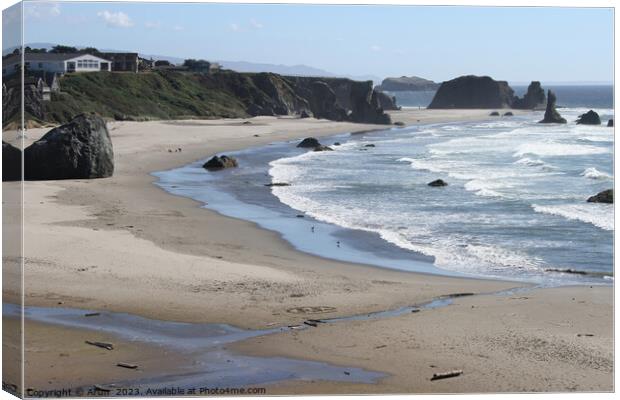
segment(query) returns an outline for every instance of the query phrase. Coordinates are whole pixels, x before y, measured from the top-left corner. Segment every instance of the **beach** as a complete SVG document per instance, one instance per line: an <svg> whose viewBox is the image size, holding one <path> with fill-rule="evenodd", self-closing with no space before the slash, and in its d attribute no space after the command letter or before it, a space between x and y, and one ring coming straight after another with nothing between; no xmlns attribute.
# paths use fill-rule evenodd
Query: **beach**
<svg viewBox="0 0 620 400"><path fill-rule="evenodd" d="M260 229L254 223L226 217L204 208L196 201L172 195L157 187L152 172L174 168L215 155L279 141L383 128L379 126L310 119L255 117L247 124L240 119L131 122L109 122L108 127L115 151L115 174L109 179L25 182L24 189L25 302L27 306L60 307L128 313L158 320L198 323L223 323L246 329L302 324L306 318L329 318L371 313L424 303L439 297L457 293L490 293L530 285L518 282L457 278L398 271L331 260L299 252L276 233ZM490 295L458 297L448 306L393 317L322 325L301 331L289 330L236 343L233 351L248 355L291 357L387 373L377 384L285 381L268 385L268 394L311 393L380 393L534 391L613 391L613 288L609 286L584 286ZM105 360L105 352L85 351L82 344L93 336L86 331L52 326L25 320L27 384L42 389L113 381L119 378L118 360ZM392 111L392 120L418 124L488 119L489 110L414 110ZM156 363L158 352L146 351L139 356L141 343L122 342L115 354L124 354L123 359L139 359L148 376L167 370L167 363ZM29 369L30 365L57 365L64 357L70 358L73 366L98 365L94 368L69 370L51 380L49 368ZM18 274L5 269L4 302L19 303ZM461 368L462 377L430 382L433 373ZM33 142L48 129L30 129L26 142ZM53 330L53 346L31 345L44 342ZM15 143L15 132L4 132L3 140ZM170 367L182 361L170 358Z"/></svg>

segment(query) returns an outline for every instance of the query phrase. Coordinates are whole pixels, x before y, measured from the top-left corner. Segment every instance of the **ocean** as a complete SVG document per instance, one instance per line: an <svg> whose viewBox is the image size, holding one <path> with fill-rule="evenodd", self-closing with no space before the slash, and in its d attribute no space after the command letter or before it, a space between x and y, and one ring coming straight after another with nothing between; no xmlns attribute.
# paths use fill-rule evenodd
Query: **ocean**
<svg viewBox="0 0 620 400"><path fill-rule="evenodd" d="M542 118L542 111L511 117L490 117L485 121L436 124L360 133L347 132L320 141L335 148L333 152L310 152L294 147L299 142L282 142L232 153L239 161L241 167L214 173L205 172L200 161L174 170L157 172L158 185L174 194L190 197L223 214L252 221L265 228L276 231L299 250L336 259L404 270L447 275L525 281L547 286L574 284L609 284L613 282L613 205L586 203L588 197L613 186L613 159L614 129L605 127L607 119L613 118L612 104L598 97L598 107L573 106L561 108L560 112L570 122L565 125L543 125L536 122ZM591 108L598 112L604 123L600 126L575 125L576 118ZM426 183L441 178L449 184L445 187L429 187ZM557 96L559 104L574 104L566 97ZM290 186L265 186L270 183L286 183Z"/></svg>

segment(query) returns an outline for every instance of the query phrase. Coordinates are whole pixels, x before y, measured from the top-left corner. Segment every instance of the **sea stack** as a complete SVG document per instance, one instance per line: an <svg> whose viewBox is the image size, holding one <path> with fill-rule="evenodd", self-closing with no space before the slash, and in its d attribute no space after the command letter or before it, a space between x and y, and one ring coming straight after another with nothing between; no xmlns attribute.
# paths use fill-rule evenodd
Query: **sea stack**
<svg viewBox="0 0 620 400"><path fill-rule="evenodd" d="M591 110L587 111L589 112L583 114L579 116L578 120L576 122L577 124L592 125L600 125L601 121L599 116L595 111Z"/></svg>
<svg viewBox="0 0 620 400"><path fill-rule="evenodd" d="M555 94L550 90L548 90L546 111L545 112L543 120L539 121L539 123L560 123L565 124L567 121L559 113L555 108L556 98Z"/></svg>
<svg viewBox="0 0 620 400"><path fill-rule="evenodd" d="M528 87L526 94L521 98L515 97L513 104L513 108L518 109L543 109L545 106L546 97L544 92L539 81L532 81Z"/></svg>
<svg viewBox="0 0 620 400"><path fill-rule="evenodd" d="M608 189L588 198L586 202L597 203L605 203L612 204L613 202L613 189Z"/></svg>
<svg viewBox="0 0 620 400"><path fill-rule="evenodd" d="M428 108L431 109L492 109L511 108L514 97L514 93L506 81L496 81L490 77L486 76L479 76L469 75L460 77L442 83Z"/></svg>

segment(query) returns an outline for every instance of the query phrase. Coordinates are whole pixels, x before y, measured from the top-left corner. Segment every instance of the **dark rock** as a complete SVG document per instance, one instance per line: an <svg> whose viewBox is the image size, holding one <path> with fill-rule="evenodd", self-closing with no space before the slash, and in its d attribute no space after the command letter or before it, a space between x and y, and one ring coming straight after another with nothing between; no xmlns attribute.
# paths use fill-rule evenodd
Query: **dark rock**
<svg viewBox="0 0 620 400"><path fill-rule="evenodd" d="M608 189L588 198L586 202L599 203L613 203L613 189Z"/></svg>
<svg viewBox="0 0 620 400"><path fill-rule="evenodd" d="M351 112L348 119L353 122L363 123L384 124L388 125L391 124L391 119L389 115L385 113L379 105L378 96L378 92L373 90L372 85L372 81L367 81L365 82L354 82L351 86L350 100L351 106Z"/></svg>
<svg viewBox="0 0 620 400"><path fill-rule="evenodd" d="M315 148L321 145L319 141L315 138L311 137L309 137L304 139L295 147L302 148Z"/></svg>
<svg viewBox="0 0 620 400"><path fill-rule="evenodd" d="M607 127L614 127L614 119L610 119L609 121L608 119Z"/></svg>
<svg viewBox="0 0 620 400"><path fill-rule="evenodd" d="M556 98L555 94L550 90L548 90L546 110L544 116L543 120L539 121L539 123L566 123L566 121L559 113L555 108Z"/></svg>
<svg viewBox="0 0 620 400"><path fill-rule="evenodd" d="M373 144L366 144L364 147L370 148L368 147L374 147L372 148L377 147Z"/></svg>
<svg viewBox="0 0 620 400"><path fill-rule="evenodd" d="M576 122L577 124L592 125L600 125L601 121L599 116L595 111L591 110L587 111L589 112L583 114L579 116L578 120Z"/></svg>
<svg viewBox="0 0 620 400"><path fill-rule="evenodd" d="M336 94L332 88L326 83L322 81L315 81L310 84L310 90L311 94L308 101L315 118L320 119L327 119L337 121L345 121L347 118L347 113L345 109L338 104Z"/></svg>
<svg viewBox="0 0 620 400"><path fill-rule="evenodd" d="M545 106L546 99L544 91L541 86L540 81L532 81L528 87L527 91L523 98L515 97L513 103L512 108L519 109L543 109Z"/></svg>
<svg viewBox="0 0 620 400"><path fill-rule="evenodd" d="M405 123L401 121L396 121L395 123L394 121L394 125L399 126L405 126Z"/></svg>
<svg viewBox="0 0 620 400"><path fill-rule="evenodd" d="M317 152L320 151L333 151L333 149L331 147L323 145L318 145L320 146L315 147L313 151Z"/></svg>
<svg viewBox="0 0 620 400"><path fill-rule="evenodd" d="M488 115L491 116L498 116L500 115L499 112L495 111L492 112Z"/></svg>
<svg viewBox="0 0 620 400"><path fill-rule="evenodd" d="M515 115L511 112L507 112L502 115L504 116L513 116Z"/></svg>
<svg viewBox="0 0 620 400"><path fill-rule="evenodd" d="M300 117L301 119L310 118L310 117L309 113L305 110L302 110L300 114Z"/></svg>
<svg viewBox="0 0 620 400"><path fill-rule="evenodd" d="M21 165L22 152L17 148L3 141L2 142L2 163L3 167L2 174L2 181L14 181L21 180Z"/></svg>
<svg viewBox="0 0 620 400"><path fill-rule="evenodd" d="M275 183L275 182L273 183L265 184L265 186L270 187L283 187L290 186L290 184L288 183Z"/></svg>
<svg viewBox="0 0 620 400"><path fill-rule="evenodd" d="M332 145L336 146L340 146L342 144L340 142L336 142Z"/></svg>
<svg viewBox="0 0 620 400"><path fill-rule="evenodd" d="M213 157L203 165L203 168L210 170L219 170L227 168L233 168L239 166L235 158L224 155L220 156L215 156Z"/></svg>
<svg viewBox="0 0 620 400"><path fill-rule="evenodd" d="M386 110L398 110L402 109L396 104L396 97L394 96L390 96L382 91L376 90L378 105L381 109Z"/></svg>
<svg viewBox="0 0 620 400"><path fill-rule="evenodd" d="M442 179L438 179L436 180L429 183L428 182L428 186L435 187L441 187L449 185L444 181Z"/></svg>
<svg viewBox="0 0 620 400"><path fill-rule="evenodd" d="M431 109L449 109L456 108L469 109L482 108L480 109L508 108L512 106L514 93L506 81L496 81L487 76L470 76L462 76L442 83L428 108Z"/></svg>
<svg viewBox="0 0 620 400"><path fill-rule="evenodd" d="M441 85L433 81L414 76L409 77L405 76L400 77L390 77L386 78L382 81L381 85L377 86L377 90L386 91L429 91L436 90Z"/></svg>
<svg viewBox="0 0 620 400"><path fill-rule="evenodd" d="M114 171L114 159L112 143L104 119L94 114L81 114L66 124L53 129L24 150L25 180L74 179L86 179L110 177Z"/></svg>

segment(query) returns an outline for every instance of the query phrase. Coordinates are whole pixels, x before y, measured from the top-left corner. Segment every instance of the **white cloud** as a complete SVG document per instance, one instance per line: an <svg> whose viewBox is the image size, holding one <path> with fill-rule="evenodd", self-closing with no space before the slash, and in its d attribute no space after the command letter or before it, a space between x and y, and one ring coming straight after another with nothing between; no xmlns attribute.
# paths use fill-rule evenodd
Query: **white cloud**
<svg viewBox="0 0 620 400"><path fill-rule="evenodd" d="M265 26L264 25L257 21L253 19L251 19L250 22L251 26L256 29L261 29Z"/></svg>
<svg viewBox="0 0 620 400"><path fill-rule="evenodd" d="M113 27L118 27L125 28L132 27L134 24L130 17L126 14L122 12L111 12L107 11L98 12L97 15L105 21L106 25Z"/></svg>
<svg viewBox="0 0 620 400"><path fill-rule="evenodd" d="M240 26L239 25L235 23L231 23L230 26L230 28L231 30L236 32L240 30Z"/></svg>
<svg viewBox="0 0 620 400"><path fill-rule="evenodd" d="M173 30L178 31L180 31L184 30L184 27L179 25L177 25L173 27Z"/></svg>
<svg viewBox="0 0 620 400"><path fill-rule="evenodd" d="M34 2L36 3L24 2L24 17L27 19L37 19L37 20L53 18L59 16L61 13L60 4L55 2Z"/></svg>
<svg viewBox="0 0 620 400"><path fill-rule="evenodd" d="M372 45L370 48L371 50L376 52L381 51L381 47L377 45Z"/></svg>
<svg viewBox="0 0 620 400"><path fill-rule="evenodd" d="M159 29L161 26L160 22L156 21L148 21L143 25L148 29Z"/></svg>

